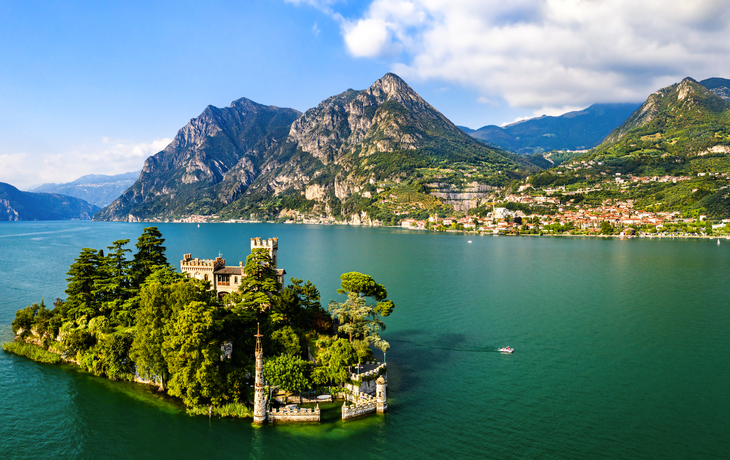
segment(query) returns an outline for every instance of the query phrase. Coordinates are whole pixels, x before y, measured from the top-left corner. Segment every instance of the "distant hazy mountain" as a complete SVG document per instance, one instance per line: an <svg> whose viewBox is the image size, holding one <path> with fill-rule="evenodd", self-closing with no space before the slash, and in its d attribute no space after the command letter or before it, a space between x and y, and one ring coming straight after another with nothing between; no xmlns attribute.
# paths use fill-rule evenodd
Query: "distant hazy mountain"
<svg viewBox="0 0 730 460"><path fill-rule="evenodd" d="M715 94L727 101L730 102L730 79L720 78L715 77L700 81L699 84L703 86L711 91Z"/></svg>
<svg viewBox="0 0 730 460"><path fill-rule="evenodd" d="M21 191L11 185L4 183L0 183L0 221L52 220L90 219L99 208L81 199L57 194L27 192Z"/></svg>
<svg viewBox="0 0 730 460"><path fill-rule="evenodd" d="M615 104L595 104L583 110L570 112L557 117L545 116L531 119L501 127L494 125L485 126L476 130L460 127L468 134L490 145L523 154L543 153L553 150L585 150L597 146L613 130L620 125L639 107L641 103L617 103Z"/></svg>
<svg viewBox="0 0 730 460"><path fill-rule="evenodd" d="M41 192L61 194L82 199L94 205L101 207L107 206L117 198L139 178L140 171L135 171L112 176L106 175L86 175L72 182L60 184L52 183L46 183L31 190L34 192Z"/></svg>

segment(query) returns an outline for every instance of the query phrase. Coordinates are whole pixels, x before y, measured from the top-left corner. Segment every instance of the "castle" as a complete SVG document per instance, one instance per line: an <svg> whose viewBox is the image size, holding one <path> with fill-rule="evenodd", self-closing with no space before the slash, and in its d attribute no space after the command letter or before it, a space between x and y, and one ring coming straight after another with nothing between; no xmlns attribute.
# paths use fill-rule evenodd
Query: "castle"
<svg viewBox="0 0 730 460"><path fill-rule="evenodd" d="M344 397L345 402L341 408L342 420L348 420L375 413L384 414L388 409L386 390L387 386L387 370L384 363L371 363L378 366L368 372L360 375L352 374L348 392L340 395ZM321 422L321 412L318 401L315 408L284 407L279 409L270 408L267 400L263 366L263 348L261 342L263 336L257 328L255 352L254 356L255 360L253 423L257 425L294 422ZM377 378L373 385L373 378Z"/></svg>
<svg viewBox="0 0 730 460"><path fill-rule="evenodd" d="M184 254L181 264L181 272L187 276L206 281L210 281L212 289L215 290L220 297L227 294L237 291L245 274L243 262L239 262L239 266L225 266L225 260L219 256L214 259L204 259L192 258L192 254ZM267 240L263 240L260 238L251 238L251 250L262 248L268 250L272 265L275 269L279 283L284 287L284 280L285 270L276 268L277 264L278 238L271 238Z"/></svg>

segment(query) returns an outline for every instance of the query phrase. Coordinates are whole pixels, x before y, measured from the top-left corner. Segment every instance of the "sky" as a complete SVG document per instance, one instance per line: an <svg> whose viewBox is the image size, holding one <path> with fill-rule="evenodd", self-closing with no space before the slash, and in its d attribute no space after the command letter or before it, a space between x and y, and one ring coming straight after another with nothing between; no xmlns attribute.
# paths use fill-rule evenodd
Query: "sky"
<svg viewBox="0 0 730 460"><path fill-rule="evenodd" d="M141 169L145 159L163 149L183 126L210 105L222 107L243 96L262 104L306 110L349 88L364 89L389 71L398 74L432 105L458 125L476 128L491 124L500 125L544 114L557 115L601 102L642 102L650 93L690 76L698 80L713 77L730 78L730 11L725 0L509 0L366 0L134 1L127 2L0 0L0 180L25 190L47 182L66 183L86 174L117 174Z"/></svg>

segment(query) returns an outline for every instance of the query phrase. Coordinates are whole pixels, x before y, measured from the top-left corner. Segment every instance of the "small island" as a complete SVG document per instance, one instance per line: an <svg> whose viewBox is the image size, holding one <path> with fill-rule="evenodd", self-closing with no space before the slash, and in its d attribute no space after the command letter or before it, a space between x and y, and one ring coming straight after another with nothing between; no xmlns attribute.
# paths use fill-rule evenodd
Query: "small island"
<svg viewBox="0 0 730 460"><path fill-rule="evenodd" d="M184 254L179 273L166 259L164 241L158 227L147 227L137 241L134 257L127 259L129 239L114 241L107 251L83 248L68 271L66 299L57 298L50 310L43 301L18 310L12 325L16 340L3 344L3 349L44 363L71 363L88 372L114 380L134 381L155 386L158 390L180 399L190 415L253 418L255 424L286 422L320 422L319 402L343 399L342 420L387 411L387 365L375 359L374 349L386 353L390 346L379 334L385 327L383 319L391 314L395 306L384 287L370 276L356 272L343 273L338 294L347 296L344 302L330 301L326 308L320 303L320 292L312 282L294 278L284 287L285 270L277 267L278 239L251 238L251 254L236 266L226 266L224 258L200 259ZM290 396L298 396L299 405L289 403Z"/></svg>

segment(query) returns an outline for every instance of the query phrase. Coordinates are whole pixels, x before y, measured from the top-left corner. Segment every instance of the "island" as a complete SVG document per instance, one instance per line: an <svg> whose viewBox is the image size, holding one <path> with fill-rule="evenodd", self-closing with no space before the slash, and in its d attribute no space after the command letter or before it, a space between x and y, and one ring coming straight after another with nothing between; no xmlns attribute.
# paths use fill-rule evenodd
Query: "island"
<svg viewBox="0 0 730 460"><path fill-rule="evenodd" d="M326 308L321 305L319 290L312 282L294 278L284 287L285 270L277 267L278 238L251 238L251 254L236 266L227 266L223 258L201 259L185 253L178 271L167 262L162 234L157 227L146 227L136 242L136 253L129 259L128 239L115 241L105 251L84 247L68 271L66 299L57 298L50 310L43 301L18 310L12 327L16 340L2 344L4 350L46 363L70 363L87 372L114 380L127 380L155 386L158 390L180 399L190 415L250 418L257 424L287 422L320 422L320 402L342 400L342 420L387 411L387 364L375 359L374 350L388 352L389 344L379 335L395 306L384 287L368 275L356 272L342 273L338 291L344 301L330 301ZM298 404L288 404L291 396L298 397Z"/></svg>

